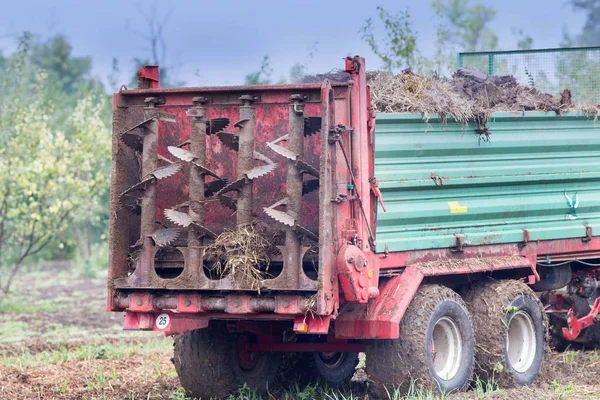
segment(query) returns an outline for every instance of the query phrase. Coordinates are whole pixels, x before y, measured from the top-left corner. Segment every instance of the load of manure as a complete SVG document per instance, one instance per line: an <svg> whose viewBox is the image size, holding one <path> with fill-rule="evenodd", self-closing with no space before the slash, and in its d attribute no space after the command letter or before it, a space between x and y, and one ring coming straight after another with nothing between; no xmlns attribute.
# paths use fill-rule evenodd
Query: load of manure
<svg viewBox="0 0 600 400"><path fill-rule="evenodd" d="M434 76L423 76L406 69L399 76L380 71L367 73L367 80L371 90L371 104L376 112L392 113L397 112L422 113L427 123L432 114L438 114L444 124L449 116L459 123L467 124L470 119L475 120L483 128L491 113L499 111L513 112L532 111L555 112L559 114L566 111L581 111L596 118L598 106L590 104L577 104L573 101L569 89L562 90L560 99L532 87L519 84L513 76L489 76L483 72L472 68L462 68L455 72L451 79Z"/></svg>

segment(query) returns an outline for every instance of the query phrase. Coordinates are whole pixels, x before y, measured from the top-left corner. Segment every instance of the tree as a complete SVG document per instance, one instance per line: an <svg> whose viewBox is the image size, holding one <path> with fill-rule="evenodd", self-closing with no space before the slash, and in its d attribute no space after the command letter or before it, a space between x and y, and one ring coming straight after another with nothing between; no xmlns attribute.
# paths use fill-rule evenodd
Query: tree
<svg viewBox="0 0 600 400"><path fill-rule="evenodd" d="M462 51L488 51L493 50L497 47L498 39L496 35L489 29L488 24L496 17L496 10L481 3L470 4L470 0L433 0L433 7L437 14L441 17L446 29L446 40L456 46Z"/></svg>
<svg viewBox="0 0 600 400"><path fill-rule="evenodd" d="M44 42L33 43L31 47L30 58L33 65L37 69L41 69L47 72L49 82L56 82L61 91L71 94L77 91L80 86L89 78L89 74L91 70L91 57L72 57L72 47L63 35L57 35Z"/></svg>
<svg viewBox="0 0 600 400"><path fill-rule="evenodd" d="M164 30L173 13L174 8L170 7L162 17L157 14L156 1L148 14L143 8L138 8L139 14L146 20L147 32L129 29L143 39L146 43L144 50L149 54L142 57L135 57L133 60L135 71L145 65L155 65L159 66L159 79L162 87L166 87L183 86L185 83L179 80L174 79L174 70L177 68L169 62L166 42L164 38ZM130 84L133 88L137 83L137 77L134 76Z"/></svg>
<svg viewBox="0 0 600 400"><path fill-rule="evenodd" d="M379 21L383 24L385 34L380 42L375 35L375 24L372 18L367 19L359 32L362 32L362 37L367 43L371 49L381 60L385 71L392 72L414 67L421 58L417 48L417 39L416 34L413 30L410 14L407 10L401 11L394 15L390 13L379 5L377 8Z"/></svg>
<svg viewBox="0 0 600 400"><path fill-rule="evenodd" d="M245 85L269 85L272 81L270 78L273 72L273 70L270 65L270 59L268 55L265 55L262 60L260 69L258 71L247 74L245 78Z"/></svg>
<svg viewBox="0 0 600 400"><path fill-rule="evenodd" d="M582 46L596 46L600 45L600 0L571 0L571 4L575 10L582 11L587 14L586 21L581 34L577 38L578 44Z"/></svg>
<svg viewBox="0 0 600 400"><path fill-rule="evenodd" d="M89 96L81 98L67 122L70 134L51 127L50 118L56 107L44 98L45 85L49 74L41 70L28 71L27 61L29 46L29 36L25 36L21 41L18 52L9 59L8 65L3 72L4 79L0 87L0 174L0 276L0 298L8 293L10 286L25 260L39 253L59 235L67 229L69 220L105 191L109 181L110 134L101 114L103 110L103 100ZM32 83L30 71L36 77Z"/></svg>

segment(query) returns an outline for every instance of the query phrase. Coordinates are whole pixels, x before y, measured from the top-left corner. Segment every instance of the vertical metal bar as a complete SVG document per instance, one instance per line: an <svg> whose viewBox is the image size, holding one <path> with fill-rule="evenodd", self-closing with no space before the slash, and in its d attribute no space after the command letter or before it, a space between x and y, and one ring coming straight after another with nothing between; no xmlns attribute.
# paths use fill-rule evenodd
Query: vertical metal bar
<svg viewBox="0 0 600 400"><path fill-rule="evenodd" d="M253 168L254 160L254 139L255 117L255 108L252 104L255 99L249 95L242 95L239 100L244 104L240 108L240 116L241 126L239 134L239 144L237 174L237 179L243 179L246 173ZM237 203L236 220L237 226L247 225L252 223L253 186L252 181L247 180L239 192Z"/></svg>
<svg viewBox="0 0 600 400"><path fill-rule="evenodd" d="M320 148L319 189L319 241L318 296L317 313L321 315L330 314L337 311L339 304L337 272L335 262L339 247L337 231L335 222L337 217L332 200L335 196L336 159L335 159L336 143L329 140L330 127L335 126L334 101L330 82L326 80L323 84L321 90L322 124L319 136Z"/></svg>
<svg viewBox="0 0 600 400"><path fill-rule="evenodd" d="M304 155L304 107L302 95L292 95L289 111L288 149L296 155L297 159L303 160ZM286 193L288 198L287 213L294 219L296 224L302 225L302 176L295 160L287 160L287 170ZM298 234L294 231L293 227L286 227L286 246L284 266L287 270L291 268L296 272L289 275L293 281L289 282L290 288L295 288L298 284L301 266L302 262L301 257L301 240Z"/></svg>
<svg viewBox="0 0 600 400"><path fill-rule="evenodd" d="M142 179L150 175L157 167L158 135L158 120L155 118L147 123L145 127L146 130L143 141L142 162ZM156 183L154 182L149 184L142 198L141 211L141 236L142 240L147 236L152 235L156 228ZM158 101L157 98L152 97L145 99L146 106L144 110L145 119L153 118L157 116L158 111L155 106Z"/></svg>
<svg viewBox="0 0 600 400"><path fill-rule="evenodd" d="M190 151L194 156L198 164L202 165L206 165L206 109L202 106L207 100L201 97L195 97L192 99L194 107L188 110L187 114L190 119L191 132L190 137ZM204 176L198 168L191 164L189 175L189 215L192 221L197 223L203 226L204 219L205 183ZM192 224L189 229L188 236L188 261L194 271L202 267L202 248L203 241L197 229Z"/></svg>
<svg viewBox="0 0 600 400"><path fill-rule="evenodd" d="M490 76L494 75L495 71L495 63L494 65L495 59L495 55L493 54L489 54L488 57L488 75Z"/></svg>

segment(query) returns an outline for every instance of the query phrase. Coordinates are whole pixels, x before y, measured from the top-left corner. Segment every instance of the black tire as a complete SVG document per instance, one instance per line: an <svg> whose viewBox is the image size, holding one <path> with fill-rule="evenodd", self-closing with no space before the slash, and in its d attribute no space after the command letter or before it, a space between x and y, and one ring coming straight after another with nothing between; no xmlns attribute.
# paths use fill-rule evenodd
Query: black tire
<svg viewBox="0 0 600 400"><path fill-rule="evenodd" d="M186 332L176 337L174 343L174 357L173 361L182 386L190 396L197 398L222 398L227 396L246 382L248 387L263 392L273 386L278 371L280 358L278 354L270 353L257 354L256 365L251 368L243 368L238 361L238 341L239 335L229 332L225 324L220 321L215 321L210 324L208 328Z"/></svg>
<svg viewBox="0 0 600 400"><path fill-rule="evenodd" d="M473 322L477 347L476 356L476 374L485 382L493 381L504 387L520 386L532 384L540 373L547 348L548 322L541 303L531 288L524 283L516 280L494 281L490 279L476 284L466 293L465 297ZM509 345L512 337L513 344Z"/></svg>
<svg viewBox="0 0 600 400"><path fill-rule="evenodd" d="M350 382L355 373L359 360L358 353L349 352L329 353L323 353L318 352L310 354L310 356L320 379L328 385L334 387L339 388L346 387Z"/></svg>
<svg viewBox="0 0 600 400"><path fill-rule="evenodd" d="M439 285L423 285L412 300L400 323L400 338L395 340L373 340L366 344L366 371L371 383L370 389L377 398L388 398L388 393L393 393L396 387L406 392L413 383L426 389L439 389L443 394L466 390L470 382L474 366L474 351L473 329L466 306L460 296L449 288ZM446 379L437 372L436 361L443 361L436 352L434 336L439 338L439 330L449 323L456 338L454 346L439 346L440 349L457 348L459 343L461 350L454 356L452 377Z"/></svg>

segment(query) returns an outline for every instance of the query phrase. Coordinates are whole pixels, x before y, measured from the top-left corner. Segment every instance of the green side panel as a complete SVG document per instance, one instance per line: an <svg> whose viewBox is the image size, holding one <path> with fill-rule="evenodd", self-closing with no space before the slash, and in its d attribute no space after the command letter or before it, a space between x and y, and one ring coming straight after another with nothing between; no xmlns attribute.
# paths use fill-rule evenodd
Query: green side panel
<svg viewBox="0 0 600 400"><path fill-rule="evenodd" d="M526 112L521 114L495 113L488 124L489 141L478 140L473 123L463 126L451 120L443 125L435 115L426 124L421 114L378 114L376 120L375 149L375 171L387 210L378 209L376 233L377 251L402 251L453 247L459 234L466 245L510 243L523 241L523 230L527 230L531 241L585 237L586 225L592 228L594 234L600 233L600 121L579 113L565 113L561 117L552 113ZM570 206L567 197L572 199Z"/></svg>

